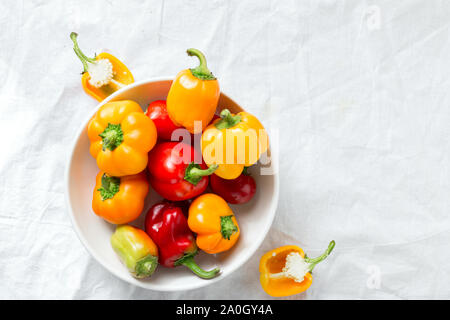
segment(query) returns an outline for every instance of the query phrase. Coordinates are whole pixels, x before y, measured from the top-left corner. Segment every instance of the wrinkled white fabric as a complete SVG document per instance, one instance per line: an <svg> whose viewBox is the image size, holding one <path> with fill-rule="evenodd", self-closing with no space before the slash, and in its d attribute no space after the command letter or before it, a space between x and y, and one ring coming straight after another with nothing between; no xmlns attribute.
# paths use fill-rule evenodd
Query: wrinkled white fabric
<svg viewBox="0 0 450 320"><path fill-rule="evenodd" d="M450 299L450 219L450 158L449 27L450 1L340 1L336 0L286 1L36 1L0 1L0 135L2 144L0 162L0 299L33 299L270 299L260 288L258 266L260 255L273 248L287 244L298 244L311 256L319 255L333 238L337 244L331 256L314 269L314 283L307 292L288 299ZM80 124L97 103L81 89L80 78L81 64L73 51L69 35L71 31L79 32L80 45L87 54L107 49L124 61L138 80L175 74L195 62L186 56L185 48L201 48L207 55L209 65L220 81L221 89L272 128L279 128L280 164L280 198L275 221L263 244L246 264L230 276L211 286L187 292L163 293L137 288L113 276L91 257L78 239L72 227L64 198L64 169L71 142Z"/></svg>

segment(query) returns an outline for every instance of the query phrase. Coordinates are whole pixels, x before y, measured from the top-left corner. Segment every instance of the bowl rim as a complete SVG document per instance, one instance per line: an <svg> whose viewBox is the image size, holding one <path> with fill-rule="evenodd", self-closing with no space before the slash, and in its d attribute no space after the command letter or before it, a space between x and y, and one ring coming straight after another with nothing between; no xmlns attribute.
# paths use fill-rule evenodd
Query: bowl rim
<svg viewBox="0 0 450 320"><path fill-rule="evenodd" d="M84 131L88 122L101 106L107 103L122 93L135 87L154 82L168 81L172 81L174 77L154 77L138 81L124 87L115 92L97 104L95 108L88 114L76 132L74 137L70 145L70 150L65 161L64 186L65 200L72 225L78 238L92 257L103 267L120 279L132 285L149 290L164 292L178 292L191 290L207 286L223 279L234 272L245 264L256 252L266 237L273 223L279 199L279 184L278 167L275 168L274 177L274 193L272 196L272 200L268 209L270 213L269 217L270 221L265 227L260 234L261 235L234 265L228 269L226 274L220 273L218 277L189 285L180 289L175 287L169 288L164 288L152 287L151 282L142 282L138 279L126 277L121 273L117 272L100 258L91 247L89 243L84 237L79 226L76 221L69 194L70 188L70 183L69 179L75 148L81 135ZM234 102L230 97L221 91L221 94ZM272 153L272 157L277 156ZM276 160L274 165L277 166ZM273 145L273 140L270 144Z"/></svg>

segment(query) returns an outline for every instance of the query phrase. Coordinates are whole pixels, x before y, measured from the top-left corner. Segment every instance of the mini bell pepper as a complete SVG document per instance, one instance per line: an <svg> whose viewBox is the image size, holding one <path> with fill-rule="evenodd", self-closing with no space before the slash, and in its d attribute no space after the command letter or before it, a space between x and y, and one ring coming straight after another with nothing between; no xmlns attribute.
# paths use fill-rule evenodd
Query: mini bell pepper
<svg viewBox="0 0 450 320"><path fill-rule="evenodd" d="M157 133L156 128L152 120L145 115L138 103L130 100L108 102L100 107L88 124L88 136L91 143L90 150L91 155L96 159L99 168L111 176L122 176L136 174L146 169L148 159L148 152L152 149L156 142L157 138Z"/></svg>
<svg viewBox="0 0 450 320"><path fill-rule="evenodd" d="M224 199L215 194L204 194L196 198L192 203L189 208L188 224L190 229L197 234L196 242L198 247L204 251L211 254L219 253L230 249L235 244L239 237L240 231L237 221L232 211Z"/></svg>
<svg viewBox="0 0 450 320"><path fill-rule="evenodd" d="M137 278L143 278L150 277L155 270L158 264L158 251L157 247L150 237L142 230L132 226L126 225L119 225L116 229L110 240L111 246L132 275Z"/></svg>
<svg viewBox="0 0 450 320"><path fill-rule="evenodd" d="M206 167L205 163L197 164L193 163L195 159L201 159L201 155L190 145L180 142L163 142L157 144L149 154L148 168L150 176L150 183L154 190L164 198L173 201L180 201L192 198L204 192L208 185L209 181L207 176L213 173L217 166Z"/></svg>
<svg viewBox="0 0 450 320"><path fill-rule="evenodd" d="M252 165L257 162L262 154L268 150L268 139L267 134L264 128L257 118L246 112L241 112L235 115L231 114L228 109L223 109L220 114L220 119L217 119L204 130L201 139L201 146L203 158L206 164L209 166L216 164L220 165L214 173L223 179L234 179L241 175L244 168Z"/></svg>
<svg viewBox="0 0 450 320"><path fill-rule="evenodd" d="M145 113L149 118L153 120L157 130L158 138L159 139L170 141L172 140L172 133L176 130L181 128L180 126L176 126L169 117L167 111L166 100L158 100L150 103Z"/></svg>
<svg viewBox="0 0 450 320"><path fill-rule="evenodd" d="M121 177L115 177L109 176L102 171L97 174L96 183L93 193L92 208L96 214L112 224L124 224L132 221L139 217L144 207L144 202L149 190L149 185L145 171L137 174Z"/></svg>
<svg viewBox="0 0 450 320"><path fill-rule="evenodd" d="M90 58L84 55L80 49L77 42L77 33L73 32L69 35L74 44L74 51L83 64L82 80L82 87L86 93L98 101L102 101L111 94L123 87L134 82L133 76L126 66L118 59L111 54L103 52L93 58Z"/></svg>
<svg viewBox="0 0 450 320"><path fill-rule="evenodd" d="M252 199L256 192L256 184L254 179L247 172L247 167L245 167L243 172L238 178L230 180L228 179L224 179L214 174L210 176L210 184L212 191L220 196L229 203L234 204L243 204L248 202Z"/></svg>
<svg viewBox="0 0 450 320"><path fill-rule="evenodd" d="M183 265L189 268L198 276L205 279L209 279L214 277L221 271L217 268L209 271L202 270L195 262L194 257L198 251L193 234L189 229L186 218L183 212L182 208L170 202L158 203L151 207L146 216L145 221L145 230L157 245L159 249L159 263L164 266L170 268Z"/></svg>
<svg viewBox="0 0 450 320"><path fill-rule="evenodd" d="M219 101L220 93L219 83L207 67L206 59L202 53L196 49L188 49L187 54L191 56L195 56L200 60L200 64L197 68L186 69L178 73L171 86L167 98L167 109L169 116L176 125L185 127L190 133L199 133L206 127L213 117ZM195 121L201 121L201 125L197 131L195 131L194 124Z"/></svg>
<svg viewBox="0 0 450 320"><path fill-rule="evenodd" d="M306 257L302 249L297 246L291 245L287 246L283 246L268 252L262 256L259 267L260 275L260 280L262 287L267 294L274 297L282 297L297 294L306 291L312 283L312 271L317 264L325 259L331 252L335 246L335 242L331 241L325 253L318 257L313 259Z"/></svg>

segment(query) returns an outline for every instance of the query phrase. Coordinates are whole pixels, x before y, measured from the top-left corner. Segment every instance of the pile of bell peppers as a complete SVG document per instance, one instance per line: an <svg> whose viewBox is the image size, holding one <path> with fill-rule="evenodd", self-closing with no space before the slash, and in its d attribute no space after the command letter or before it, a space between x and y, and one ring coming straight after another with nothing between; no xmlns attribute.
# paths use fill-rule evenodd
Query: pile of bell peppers
<svg viewBox="0 0 450 320"><path fill-rule="evenodd" d="M109 102L101 106L88 123L87 131L90 142L90 152L99 168L93 193L92 207L95 214L117 227L111 238L111 246L131 274L137 278L147 278L153 274L158 265L169 268L184 266L203 279L210 279L220 274L220 269L204 270L193 259L200 250L208 254L216 254L230 250L239 239L241 231L236 217L229 204L236 205L248 203L254 198L257 190L256 182L248 171L269 148L267 132L257 118L245 111L234 115L227 109L218 109L220 90L218 80L208 68L205 56L198 49L187 49L188 55L198 58L200 64L194 68L182 70L173 80L166 100L151 101L144 113L139 104L130 100ZM113 92L134 81L133 77L124 64L110 54L102 53L94 58L88 58L79 50L76 33L72 33L71 38L74 44L74 51L83 64L82 84L85 91L100 102ZM284 290L291 294L309 286L311 277L306 277L307 284L300 285L296 282L293 289L269 289L270 285L281 283L289 288L289 283L281 279L284 274L279 272L275 277L267 276L276 250L265 255L260 265L261 282L265 291L271 295L282 296ZM143 213L150 187L164 199L154 204L146 211L145 224L142 228L129 225ZM201 148L195 148L194 139L201 140ZM188 137L187 141L180 141L180 137ZM242 144L233 142L241 138Z"/></svg>
<svg viewBox="0 0 450 320"><path fill-rule="evenodd" d="M139 104L130 100L108 102L101 106L88 123L87 131L90 142L90 152L99 168L93 193L92 207L95 214L106 221L117 226L111 238L111 246L132 275L138 278L150 277L159 265L169 268L184 266L201 278L210 279L220 274L220 269L205 270L196 264L194 257L200 251L210 254L217 254L231 249L238 241L241 231L236 217L229 204L242 204L251 201L256 192L256 182L247 172L247 166L253 165L265 150L258 141L256 157L249 157L250 145L242 146L246 161L242 164L205 162L203 148L195 148L194 140L210 143L215 135L224 144L217 147L226 151L224 136L227 130L235 130L242 134L251 127L263 129L259 121L250 114L244 113L233 115L226 109L216 115L220 94L219 83L207 67L204 55L198 49L188 49L187 54L198 58L200 63L198 67L181 71L173 81L166 100L152 101L144 112ZM99 55L95 58L87 58L78 47L75 34L71 34L75 52L84 65L83 86L88 89L91 78L100 79L99 74L93 75L93 71L98 72L97 59L108 59L114 69L117 61L108 56ZM143 213L150 187L164 199L147 209L144 227L129 226ZM117 80L111 79L98 88L96 97L100 100L106 97L101 91L114 84ZM180 136L188 139L180 141Z"/></svg>

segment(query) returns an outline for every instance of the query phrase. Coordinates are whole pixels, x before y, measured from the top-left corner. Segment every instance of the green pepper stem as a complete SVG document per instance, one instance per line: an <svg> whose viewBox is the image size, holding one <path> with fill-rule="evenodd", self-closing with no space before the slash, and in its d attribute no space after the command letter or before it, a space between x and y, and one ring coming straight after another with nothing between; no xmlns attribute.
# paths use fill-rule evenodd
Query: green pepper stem
<svg viewBox="0 0 450 320"><path fill-rule="evenodd" d="M124 138L123 136L123 132L120 124L114 124L108 123L108 125L103 132L99 135L102 139L102 147L104 152L107 148L108 149L112 151L116 148L122 143Z"/></svg>
<svg viewBox="0 0 450 320"><path fill-rule="evenodd" d="M210 279L216 276L220 271L221 270L217 268L211 269L213 270L206 271L199 267L196 263L193 257L194 256L190 256L183 259L183 260L180 264L185 266L187 267L198 276L204 279Z"/></svg>
<svg viewBox="0 0 450 320"><path fill-rule="evenodd" d="M201 80L214 80L216 79L211 72L207 67L207 64L206 59L203 53L197 49L191 48L187 50L187 54L190 56L196 56L199 60L200 63L198 67L190 69L193 75Z"/></svg>
<svg viewBox="0 0 450 320"><path fill-rule="evenodd" d="M235 126L240 123L241 119L240 115L234 115L234 117L228 109L223 109L220 114L220 116L221 120L218 121L215 125L215 126L218 130L227 129Z"/></svg>
<svg viewBox="0 0 450 320"><path fill-rule="evenodd" d="M223 238L229 240L230 240L231 235L238 231L238 228L234 223L232 219L233 215L228 215L230 216L221 216L220 219L221 233Z"/></svg>
<svg viewBox="0 0 450 320"><path fill-rule="evenodd" d="M325 252L320 256L316 258L311 259L311 258L304 257L305 262L310 263L309 272L312 272L313 268L319 263L327 258L334 248L335 246L335 242L333 239L329 244L329 245Z"/></svg>
<svg viewBox="0 0 450 320"><path fill-rule="evenodd" d="M213 174L218 167L219 166L215 164L211 165L208 169L201 169L199 165L194 163L195 162L191 162L188 166L185 171L185 175L184 179L189 182L195 185L197 185L200 180L205 176L209 176L209 175Z"/></svg>
<svg viewBox="0 0 450 320"><path fill-rule="evenodd" d="M116 193L119 192L120 188L120 183L121 181L119 177L115 177L109 176L105 173L104 173L101 179L101 187L96 191L99 191L102 199L102 201L113 198Z"/></svg>
<svg viewBox="0 0 450 320"><path fill-rule="evenodd" d="M83 73L87 72L88 71L88 67L87 63L92 63L96 62L96 59L94 58L90 58L84 55L78 45L77 38L78 34L74 32L73 31L70 35L70 37L74 44L74 51L82 63L83 65Z"/></svg>
<svg viewBox="0 0 450 320"><path fill-rule="evenodd" d="M208 176L212 174L218 167L218 165L214 164L215 165L211 165L208 169L200 169L196 167L192 167L190 170L190 175L199 176L203 177L204 176Z"/></svg>
<svg viewBox="0 0 450 320"><path fill-rule="evenodd" d="M145 278L151 276L154 272L158 264L158 258L149 254L147 256L136 262L135 270L134 274L136 278Z"/></svg>

